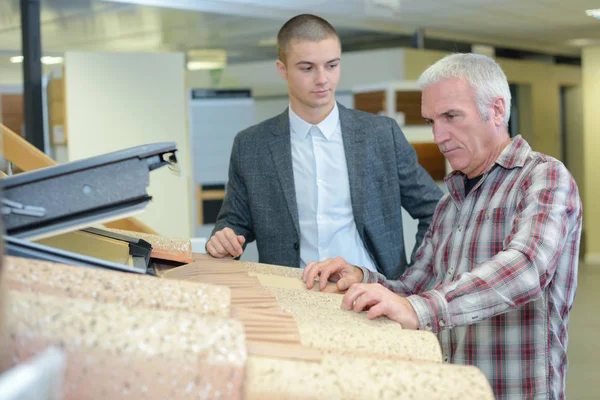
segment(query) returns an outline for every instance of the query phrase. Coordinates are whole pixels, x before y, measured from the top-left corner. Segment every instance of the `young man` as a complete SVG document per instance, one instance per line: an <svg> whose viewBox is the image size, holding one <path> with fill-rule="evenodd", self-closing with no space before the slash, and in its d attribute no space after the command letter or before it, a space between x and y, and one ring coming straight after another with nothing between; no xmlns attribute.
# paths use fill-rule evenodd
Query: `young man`
<svg viewBox="0 0 600 400"><path fill-rule="evenodd" d="M520 135L511 141L507 129L511 98L508 83L502 70L491 58L470 54L455 54L442 59L425 71L421 77L423 116L433 129L434 139L455 171L445 179L450 192L441 199L432 223L416 256L416 263L395 282L363 268L353 267L340 258L309 264L303 273L303 278L310 289L319 275L321 287L329 280L336 281L339 290L347 290L342 303L343 308L360 312L367 309L369 319L383 315L402 324L404 329L424 329L438 334L445 360L454 363L476 365L487 376L497 399L564 399L567 358L567 327L577 285L578 254L582 220L582 206L575 181L560 161L533 151Z"/></svg>
<svg viewBox="0 0 600 400"><path fill-rule="evenodd" d="M421 243L442 192L417 162L415 152L393 119L347 109L335 102L335 91L340 77L341 47L337 33L327 21L312 15L299 15L288 21L278 33L279 57L276 63L277 69L289 86L290 107L277 117L265 121L238 134L233 143L227 192L211 238L205 247L213 257L240 256L246 243L256 239L260 262L302 268L308 263L339 255L390 277L398 277L407 267L402 225L402 206L419 222L417 245Z"/></svg>

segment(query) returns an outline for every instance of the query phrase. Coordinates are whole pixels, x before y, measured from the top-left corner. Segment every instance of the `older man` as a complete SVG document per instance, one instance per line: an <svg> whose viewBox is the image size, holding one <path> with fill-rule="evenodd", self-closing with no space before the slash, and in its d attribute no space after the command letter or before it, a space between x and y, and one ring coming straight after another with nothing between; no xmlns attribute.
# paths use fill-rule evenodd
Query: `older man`
<svg viewBox="0 0 600 400"><path fill-rule="evenodd" d="M427 69L421 77L423 118L432 126L434 140L455 171L445 178L449 193L439 201L432 223L416 256L416 263L397 280L388 280L379 274L349 264L339 257L308 265L303 274L304 281L310 289L318 276L322 287L330 280L336 282L339 290L347 290L341 307L358 312L367 311L370 318L385 316L402 324L405 329L423 329L437 333L446 362L475 365L486 374L497 398L526 399L564 398L567 361L567 330L570 310L575 296L582 217L582 206L575 181L562 163L554 158L533 151L525 140L519 136L511 140L507 129L511 97L506 77L500 67L489 57L471 54L455 54L446 57Z"/></svg>

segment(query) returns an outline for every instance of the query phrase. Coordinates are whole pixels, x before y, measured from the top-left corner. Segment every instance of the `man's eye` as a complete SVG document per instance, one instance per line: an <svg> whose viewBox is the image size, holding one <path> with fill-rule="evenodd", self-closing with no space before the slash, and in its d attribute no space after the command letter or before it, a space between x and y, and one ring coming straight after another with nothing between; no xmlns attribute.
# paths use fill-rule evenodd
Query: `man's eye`
<svg viewBox="0 0 600 400"><path fill-rule="evenodd" d="M447 117L449 120L453 120L456 116L455 114L448 114Z"/></svg>
<svg viewBox="0 0 600 400"><path fill-rule="evenodd" d="M335 69L333 68L337 67L338 64L330 64L329 67L331 69Z"/></svg>

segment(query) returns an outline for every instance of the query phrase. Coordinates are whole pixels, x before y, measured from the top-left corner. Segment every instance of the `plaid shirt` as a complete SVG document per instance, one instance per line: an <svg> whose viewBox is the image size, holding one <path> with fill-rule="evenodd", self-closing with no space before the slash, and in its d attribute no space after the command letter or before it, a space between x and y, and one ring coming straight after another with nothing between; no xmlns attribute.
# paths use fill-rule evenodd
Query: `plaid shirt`
<svg viewBox="0 0 600 400"><path fill-rule="evenodd" d="M582 214L582 206L575 181L562 163L548 156L532 151L527 142L519 136L512 141L468 195L464 193L464 174L455 171L445 178L449 193L440 200L431 225L417 253L416 263L396 281L387 280L382 275L363 269L366 283L379 283L410 301L419 319L420 328L438 334L445 362L478 366L486 375L497 398L524 399L564 399L567 362L567 330L570 310L575 296Z"/></svg>

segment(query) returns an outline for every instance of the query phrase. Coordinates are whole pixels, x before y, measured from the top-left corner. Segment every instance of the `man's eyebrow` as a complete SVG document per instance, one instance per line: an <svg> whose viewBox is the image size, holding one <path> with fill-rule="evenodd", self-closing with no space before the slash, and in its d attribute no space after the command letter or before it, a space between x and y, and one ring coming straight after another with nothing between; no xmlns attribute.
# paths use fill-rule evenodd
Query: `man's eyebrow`
<svg viewBox="0 0 600 400"><path fill-rule="evenodd" d="M446 111L445 111L439 114L441 116L446 116L450 114L461 114L461 110L451 109Z"/></svg>

